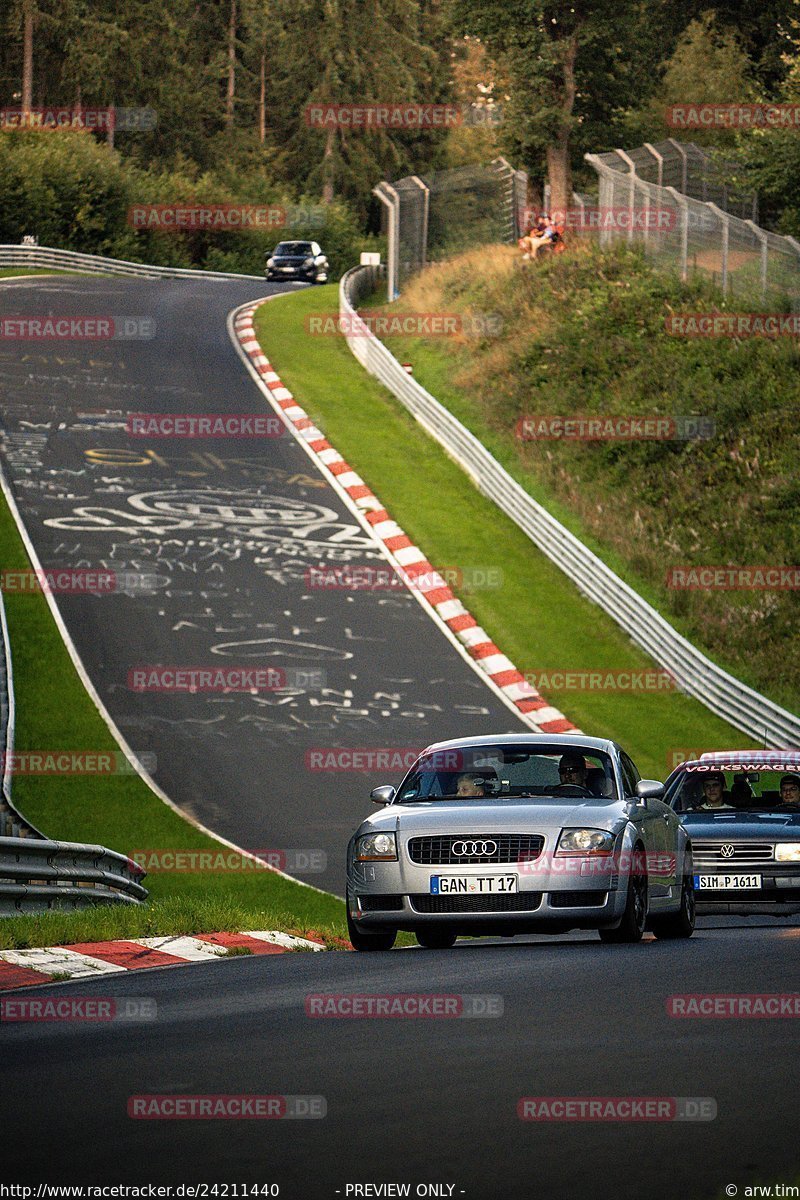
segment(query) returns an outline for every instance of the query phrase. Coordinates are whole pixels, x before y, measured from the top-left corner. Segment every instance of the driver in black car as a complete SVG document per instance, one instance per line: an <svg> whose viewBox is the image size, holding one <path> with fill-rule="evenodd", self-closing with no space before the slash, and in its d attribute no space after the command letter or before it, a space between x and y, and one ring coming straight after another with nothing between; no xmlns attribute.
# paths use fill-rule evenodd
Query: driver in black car
<svg viewBox="0 0 800 1200"><path fill-rule="evenodd" d="M796 807L800 807L800 777L796 774L793 773L782 776L780 783L780 797L782 805Z"/></svg>
<svg viewBox="0 0 800 1200"><path fill-rule="evenodd" d="M561 785L577 785L587 790L587 768L583 755L576 752L566 752L560 759L558 768Z"/></svg>

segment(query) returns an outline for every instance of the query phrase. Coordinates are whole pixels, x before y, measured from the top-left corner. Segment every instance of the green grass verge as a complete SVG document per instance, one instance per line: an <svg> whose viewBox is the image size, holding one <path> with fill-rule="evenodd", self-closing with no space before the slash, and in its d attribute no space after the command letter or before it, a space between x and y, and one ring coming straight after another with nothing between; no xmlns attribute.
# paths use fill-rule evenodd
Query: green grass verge
<svg viewBox="0 0 800 1200"><path fill-rule="evenodd" d="M0 268L0 278L27 276L52 275L52 274L65 275L75 274L75 272L51 269L29 269L10 267L8 268Z"/></svg>
<svg viewBox="0 0 800 1200"><path fill-rule="evenodd" d="M267 356L300 403L436 567L499 567L503 574L502 587L460 593L460 597L499 646L523 673L559 670L617 672L653 670L653 665L595 605L591 604L496 506L478 493L469 480L396 400L360 367L341 338L308 336L304 321L309 315L334 312L338 301L335 286L307 290L262 306L256 316L256 331ZM546 696L589 734L616 737L628 749L644 774L665 779L671 750L753 745L748 739L694 701L676 692L603 691L549 691Z"/></svg>
<svg viewBox="0 0 800 1200"><path fill-rule="evenodd" d="M496 314L502 324L497 337L386 338L394 355L413 364L414 376L485 444L513 477L691 641L733 674L794 712L798 705L800 592L793 590L674 589L667 586L666 575L672 566L796 565L797 549L800 359L796 338L677 337L668 335L664 321L675 313L748 310L741 297L726 299L712 283L697 276L686 284L620 244L604 252L591 245L571 244L568 253L522 269L516 249L485 246L412 278L391 311ZM713 437L683 441L520 441L514 430L520 417L638 415L700 415L715 422ZM773 302L748 306L759 311L788 311L789 305Z"/></svg>
<svg viewBox="0 0 800 1200"><path fill-rule="evenodd" d="M251 929L316 930L328 937L347 936L343 902L267 871L249 870L236 872L154 873L145 880L151 897L146 906L103 906L75 912L56 912L0 919L0 949L36 946L118 937ZM166 806L136 775L33 778L20 775L14 780L13 799L18 808L50 838L98 843L125 854L144 849L219 850L220 846ZM119 749L78 677L42 595L10 594L5 598L12 648L16 705L16 750L53 749L112 751ZM0 495L0 562L3 570L29 570L30 564L12 516Z"/></svg>

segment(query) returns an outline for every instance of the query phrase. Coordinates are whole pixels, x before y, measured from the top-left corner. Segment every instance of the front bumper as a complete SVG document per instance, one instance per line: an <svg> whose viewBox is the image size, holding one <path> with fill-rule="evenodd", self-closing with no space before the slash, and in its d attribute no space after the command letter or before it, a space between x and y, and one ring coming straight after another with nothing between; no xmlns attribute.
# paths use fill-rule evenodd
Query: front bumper
<svg viewBox="0 0 800 1200"><path fill-rule="evenodd" d="M321 268L313 266L308 268L298 267L290 267L286 268L280 267L266 268L265 273L268 280L277 280L281 279L290 280L297 280L307 282L313 282L320 275L327 277L327 271Z"/></svg>
<svg viewBox="0 0 800 1200"><path fill-rule="evenodd" d="M698 915L755 915L759 914L790 915L800 913L800 870L793 869L787 864L770 863L748 869L745 873L755 873L760 875L762 880L761 888L744 891L716 890L709 889L697 890L695 894ZM703 869L704 874L712 873ZM701 873L696 869L695 874Z"/></svg>
<svg viewBox="0 0 800 1200"><path fill-rule="evenodd" d="M408 861L350 864L347 885L352 920L367 931L387 927L409 931L433 924L463 931L489 932L499 927L520 932L539 929L598 928L615 924L624 914L628 880L611 870L599 871L597 859L588 863L584 874L580 874L584 859L572 859L569 869L537 868L535 862L471 866L460 871L444 866L419 866ZM480 893L437 895L431 893L431 876L438 874L477 876L517 875L518 891L508 893Z"/></svg>

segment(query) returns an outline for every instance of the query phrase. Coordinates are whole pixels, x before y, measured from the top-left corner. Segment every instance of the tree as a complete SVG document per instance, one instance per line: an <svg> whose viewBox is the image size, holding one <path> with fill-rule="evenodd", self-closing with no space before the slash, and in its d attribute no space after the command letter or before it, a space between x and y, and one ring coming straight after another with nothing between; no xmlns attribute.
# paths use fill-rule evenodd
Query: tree
<svg viewBox="0 0 800 1200"><path fill-rule="evenodd" d="M29 112L32 106L33 72L33 41L35 8L34 0L23 0L23 62L21 106L24 113Z"/></svg>
<svg viewBox="0 0 800 1200"><path fill-rule="evenodd" d="M308 115L311 107L330 110L337 105L364 107L384 103L440 104L450 98L449 55L443 49L448 40L438 0L428 0L423 12L417 0L276 0L280 5L281 36L272 55L271 93L275 98L275 139L287 152L290 173L327 201L336 196L355 202L361 214L366 215L372 189L379 180L426 169L445 141L445 129L428 130L378 127L349 128L330 119L316 126Z"/></svg>
<svg viewBox="0 0 800 1200"><path fill-rule="evenodd" d="M752 100L755 96L751 62L732 29L719 28L715 13L708 11L690 22L679 38L674 53L662 66L662 77L658 89L643 106L628 112L626 121L629 145L649 141L657 141L667 136L682 137L666 121L667 110L674 104L745 102ZM685 140L716 146L732 145L736 136L731 130L699 128L684 136Z"/></svg>
<svg viewBox="0 0 800 1200"><path fill-rule="evenodd" d="M738 164L738 171L730 176L733 184L745 182L760 193L760 222L800 239L800 139L796 125L783 128L758 128L737 131L735 150L732 156ZM786 76L775 101L800 107L800 19L792 19L783 29L785 50L782 59ZM767 101L763 93L757 99Z"/></svg>
<svg viewBox="0 0 800 1200"><path fill-rule="evenodd" d="M602 97L585 86L599 58L613 67L613 47L627 44L633 53L631 31L643 5L627 0L599 0L590 6L571 2L542 3L538 0L453 0L453 20L458 33L480 36L509 79L510 99L506 117L506 142L511 158L536 170L544 160L550 184L552 208L563 210L572 204L572 139L588 108L602 106Z"/></svg>

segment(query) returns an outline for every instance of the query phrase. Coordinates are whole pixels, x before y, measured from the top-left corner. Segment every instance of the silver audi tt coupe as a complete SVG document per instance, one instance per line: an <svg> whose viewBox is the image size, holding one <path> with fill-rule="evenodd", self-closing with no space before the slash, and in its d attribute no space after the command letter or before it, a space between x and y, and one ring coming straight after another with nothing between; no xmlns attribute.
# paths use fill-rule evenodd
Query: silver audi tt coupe
<svg viewBox="0 0 800 1200"><path fill-rule="evenodd" d="M425 749L396 792L390 785L374 788L370 798L382 807L359 826L348 846L346 892L350 940L357 950L390 950L399 930L413 932L423 948L450 948L459 935L478 936L597 929L603 942L636 942L647 928L661 938L691 937L696 914L690 836L672 809L662 802L663 784L642 778L628 755L614 741L575 735L506 734L440 742Z"/></svg>

